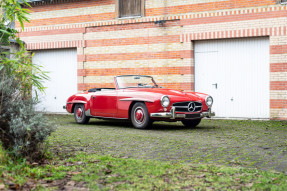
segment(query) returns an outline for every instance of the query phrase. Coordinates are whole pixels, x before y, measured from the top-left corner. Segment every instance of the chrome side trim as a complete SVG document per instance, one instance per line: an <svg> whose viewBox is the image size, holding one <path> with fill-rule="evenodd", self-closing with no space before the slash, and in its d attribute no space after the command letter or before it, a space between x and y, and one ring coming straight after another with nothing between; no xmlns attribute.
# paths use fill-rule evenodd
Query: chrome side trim
<svg viewBox="0 0 287 191"><path fill-rule="evenodd" d="M149 102L153 103L154 101L149 100L145 99L135 98L125 98L118 100L121 101L140 101Z"/></svg>
<svg viewBox="0 0 287 191"><path fill-rule="evenodd" d="M75 101L67 102L67 104L75 104L79 103L83 104L87 104L87 102L86 101L74 100Z"/></svg>

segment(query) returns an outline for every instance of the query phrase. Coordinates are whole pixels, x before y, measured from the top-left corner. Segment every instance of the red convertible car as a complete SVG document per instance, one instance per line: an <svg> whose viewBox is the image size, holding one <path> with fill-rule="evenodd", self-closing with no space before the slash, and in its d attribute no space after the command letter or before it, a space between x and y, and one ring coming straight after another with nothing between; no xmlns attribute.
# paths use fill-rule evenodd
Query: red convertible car
<svg viewBox="0 0 287 191"><path fill-rule="evenodd" d="M149 127L153 121L167 121L171 122L176 121L181 121L185 126L194 127L198 125L202 118L214 116L216 114L210 110L214 101L211 96L201 93L194 92L186 93L180 91L159 87L151 76L135 75L124 75L122 76L116 76L114 79L116 88L95 88L83 93L76 94L68 98L67 103L65 108L68 112L73 113L77 123L82 124L88 123L90 118L98 118L127 119L131 121L134 127L142 129Z"/></svg>

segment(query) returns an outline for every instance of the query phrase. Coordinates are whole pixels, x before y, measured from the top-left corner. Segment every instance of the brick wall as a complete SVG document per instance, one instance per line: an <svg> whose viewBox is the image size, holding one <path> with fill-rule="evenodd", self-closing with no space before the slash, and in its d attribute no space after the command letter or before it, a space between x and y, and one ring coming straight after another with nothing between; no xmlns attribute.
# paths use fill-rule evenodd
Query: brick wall
<svg viewBox="0 0 287 191"><path fill-rule="evenodd" d="M32 12L30 16L31 22L25 24L25 30L20 32L20 36L26 43L29 50L77 47L78 53L78 90L82 91L94 87L113 87L113 76L125 74L143 74L152 75L161 86L189 91L194 89L194 65L193 42L197 40L253 37L268 36L270 40L270 92L271 118L287 119L287 24L287 14L286 5L282 5L275 0L184 0L180 1L166 0L145 0L145 17L130 19L115 19L115 0L84 0L68 1L56 0L55 3L37 4L31 8ZM163 26L153 23L158 20L166 20Z"/></svg>

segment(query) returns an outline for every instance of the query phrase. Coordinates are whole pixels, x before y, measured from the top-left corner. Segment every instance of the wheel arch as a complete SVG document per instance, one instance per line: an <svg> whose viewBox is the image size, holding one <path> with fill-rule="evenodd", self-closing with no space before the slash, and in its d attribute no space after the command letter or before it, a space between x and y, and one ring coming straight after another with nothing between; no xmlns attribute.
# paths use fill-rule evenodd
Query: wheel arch
<svg viewBox="0 0 287 191"><path fill-rule="evenodd" d="M131 113L133 106L137 103L144 103L145 105L147 104L143 101L132 101L129 107L128 114L128 119L131 120Z"/></svg>
<svg viewBox="0 0 287 191"><path fill-rule="evenodd" d="M74 111L75 105L78 103L73 103L72 106L72 111L71 109L72 113L74 113Z"/></svg>
<svg viewBox="0 0 287 191"><path fill-rule="evenodd" d="M71 113L74 113L74 109L77 103L78 104L83 104L85 108L86 111L87 106L87 102L73 102L72 104L72 108Z"/></svg>

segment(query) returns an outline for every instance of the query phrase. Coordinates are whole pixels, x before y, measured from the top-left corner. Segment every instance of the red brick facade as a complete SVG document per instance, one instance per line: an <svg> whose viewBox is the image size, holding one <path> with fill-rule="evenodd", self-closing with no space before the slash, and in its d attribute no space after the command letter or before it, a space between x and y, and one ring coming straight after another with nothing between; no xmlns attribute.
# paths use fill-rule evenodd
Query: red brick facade
<svg viewBox="0 0 287 191"><path fill-rule="evenodd" d="M269 37L270 43L270 118L287 119L287 12L286 5L280 4L278 0L233 0L229 1L219 0L195 0L191 1L153 0L145 0L145 17L122 19L115 18L115 0L85 0L67 1L57 0L52 3L37 3L31 7L31 22L25 24L25 31L20 31L19 35L25 42L29 50L66 48L75 47L78 53L78 91L85 90L94 87L112 87L114 82L107 78L114 75L133 74L140 74L153 75L160 84L166 87L189 91L194 89L194 63L193 42L198 40L255 37ZM162 26L153 22L159 20L166 20Z"/></svg>

